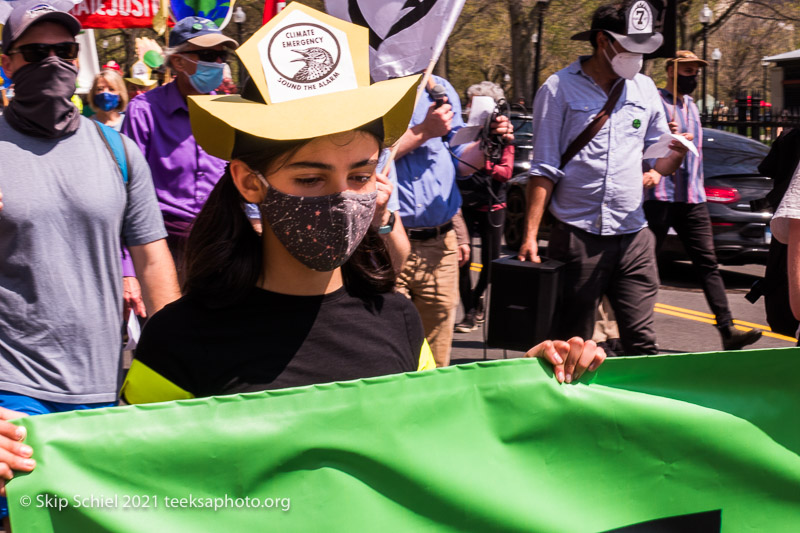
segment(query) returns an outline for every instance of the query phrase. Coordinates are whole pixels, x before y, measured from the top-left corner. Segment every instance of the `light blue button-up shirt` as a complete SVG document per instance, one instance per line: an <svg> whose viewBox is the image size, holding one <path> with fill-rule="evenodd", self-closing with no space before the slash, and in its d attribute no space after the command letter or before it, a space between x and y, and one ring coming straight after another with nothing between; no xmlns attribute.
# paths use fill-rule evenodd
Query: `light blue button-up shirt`
<svg viewBox="0 0 800 533"><path fill-rule="evenodd" d="M452 158L441 138L432 138L396 161L398 185L397 189L400 206L399 213L406 228L434 227L449 222L461 206L461 198L456 182L456 171L458 162ZM446 88L448 101L453 109L452 129L449 137L463 126L460 101L457 93L450 83L435 75L434 80ZM409 128L419 124L425 119L428 110L433 101L427 91L424 91L416 105ZM454 153L460 157L467 145L452 147Z"/></svg>
<svg viewBox="0 0 800 533"><path fill-rule="evenodd" d="M530 174L546 177L555 183L549 210L558 220L594 234L616 235L636 232L647 226L642 207L643 193L642 157L644 150L669 130L657 88L649 77L638 74L631 80L623 80L625 87L608 121L592 140L560 170L560 158L570 144L585 128L606 103L608 96L590 76L583 72L581 65L588 57L582 58L550 77L536 94L533 115L533 134L534 150Z"/></svg>

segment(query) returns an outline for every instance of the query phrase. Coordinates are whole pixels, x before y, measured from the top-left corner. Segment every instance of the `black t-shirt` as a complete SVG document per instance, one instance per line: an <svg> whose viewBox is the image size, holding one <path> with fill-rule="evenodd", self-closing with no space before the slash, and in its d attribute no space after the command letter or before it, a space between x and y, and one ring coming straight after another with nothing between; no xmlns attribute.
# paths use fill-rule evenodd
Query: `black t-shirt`
<svg viewBox="0 0 800 533"><path fill-rule="evenodd" d="M349 295L345 288L321 296L291 296L255 288L237 305L220 309L209 308L197 299L187 295L167 306L151 318L142 332L134 363L123 387L123 397L131 403L259 391L415 371L420 367L420 357L428 350L420 317L412 303L402 295L391 293L380 295L370 302Z"/></svg>

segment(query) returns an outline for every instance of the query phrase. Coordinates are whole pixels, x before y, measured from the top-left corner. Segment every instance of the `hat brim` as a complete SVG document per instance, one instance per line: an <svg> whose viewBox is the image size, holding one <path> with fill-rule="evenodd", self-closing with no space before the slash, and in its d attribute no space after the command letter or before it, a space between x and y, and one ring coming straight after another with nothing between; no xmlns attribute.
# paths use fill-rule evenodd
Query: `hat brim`
<svg viewBox="0 0 800 533"><path fill-rule="evenodd" d="M22 26L14 31L11 36L8 43L3 42L3 53L8 52L15 41L16 41L32 26L42 22L54 22L63 25L71 33L73 37L77 36L80 32L82 27L79 21L74 17L68 13L61 11L53 11L39 16L28 24Z"/></svg>
<svg viewBox="0 0 800 533"><path fill-rule="evenodd" d="M649 54L654 52L660 48L663 43L663 35L659 33L636 35L625 35L605 30L613 36L626 51L633 53Z"/></svg>
<svg viewBox="0 0 800 533"><path fill-rule="evenodd" d="M666 61L666 65L671 65L676 62L683 64L696 64L702 67L708 66L710 62L697 58L671 58Z"/></svg>
<svg viewBox="0 0 800 533"><path fill-rule="evenodd" d="M571 40L582 41L589 41L593 32L602 31L604 30L587 30L576 34L571 37Z"/></svg>
<svg viewBox="0 0 800 533"><path fill-rule="evenodd" d="M414 106L416 89L420 76L411 76L376 83L365 87L273 104L265 104L245 99L238 95L228 96L201 95L188 97L188 104L193 133L198 143L208 154L230 161L236 130L261 138L275 140L294 140L309 139L352 130L382 117L386 143L390 144L399 139L408 128Z"/></svg>
<svg viewBox="0 0 800 533"><path fill-rule="evenodd" d="M186 42L202 47L207 48L223 44L229 48L234 49L239 46L235 40L220 33L211 33L188 39Z"/></svg>
<svg viewBox="0 0 800 533"><path fill-rule="evenodd" d="M589 41L593 33L600 32L606 32L614 37L627 52L648 54L656 51L663 43L663 34L657 33L642 35L633 35L629 36L602 29L594 29L578 33L572 36L570 40L585 41Z"/></svg>
<svg viewBox="0 0 800 533"><path fill-rule="evenodd" d="M158 80L143 80L139 78L124 78L125 81L134 85L146 87L149 87L156 84Z"/></svg>

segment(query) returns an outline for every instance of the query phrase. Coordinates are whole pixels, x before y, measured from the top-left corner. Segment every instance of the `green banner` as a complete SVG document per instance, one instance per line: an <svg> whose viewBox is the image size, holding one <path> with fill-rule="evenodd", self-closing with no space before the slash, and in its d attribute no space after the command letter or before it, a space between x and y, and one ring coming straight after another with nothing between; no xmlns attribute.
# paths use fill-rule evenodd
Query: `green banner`
<svg viewBox="0 0 800 533"><path fill-rule="evenodd" d="M8 487L13 532L257 532L558 532L651 531L640 523L660 519L661 524L709 523L701 531L790 533L800 530L800 349L786 349L613 359L575 385L559 385L538 360L512 360L472 364L433 371L263 393L23 418L38 464L35 472L15 477Z"/></svg>

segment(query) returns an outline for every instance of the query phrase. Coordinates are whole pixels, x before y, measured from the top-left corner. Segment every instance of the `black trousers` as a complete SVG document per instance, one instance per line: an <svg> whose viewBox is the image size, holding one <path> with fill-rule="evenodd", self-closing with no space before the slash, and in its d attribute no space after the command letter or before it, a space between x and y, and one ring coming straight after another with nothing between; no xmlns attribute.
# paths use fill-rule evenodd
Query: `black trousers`
<svg viewBox="0 0 800 533"><path fill-rule="evenodd" d="M678 235L699 276L700 282L710 309L716 317L718 328L732 326L732 316L726 294L723 280L719 270L714 248L711 222L706 203L694 204L679 202L646 201L643 207L650 227L656 238L656 254L660 249L671 226Z"/></svg>
<svg viewBox="0 0 800 533"><path fill-rule="evenodd" d="M472 259L459 269L459 292L465 314L476 307L488 284L490 263L499 257L505 218L505 208L490 212L485 212L462 206L462 211L471 241L473 237L478 236L481 244L481 258L482 268L476 286L472 288L470 269Z"/></svg>
<svg viewBox="0 0 800 533"><path fill-rule="evenodd" d="M594 235L556 220L552 227L547 256L565 263L562 284L563 289L561 311L554 337L564 340L577 335L589 340L592 336L596 312L601 296L607 295L616 315L621 339L626 355L646 355L658 353L654 324L654 310L659 284L655 255L655 239L651 231L646 228L636 233L611 236Z"/></svg>

